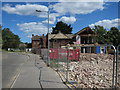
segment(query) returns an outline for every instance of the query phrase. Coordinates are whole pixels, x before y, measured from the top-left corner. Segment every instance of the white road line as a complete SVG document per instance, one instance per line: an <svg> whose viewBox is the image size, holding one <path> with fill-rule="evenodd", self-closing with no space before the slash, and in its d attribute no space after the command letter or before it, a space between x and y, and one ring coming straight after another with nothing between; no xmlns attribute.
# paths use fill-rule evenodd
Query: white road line
<svg viewBox="0 0 120 90"><path fill-rule="evenodd" d="M9 90L11 90L15 84L15 83L17 80L22 70L22 66L26 63L27 63L27 62L30 58L29 54L28 56L28 60L26 61L21 65L19 73L16 75L13 82L10 86Z"/></svg>

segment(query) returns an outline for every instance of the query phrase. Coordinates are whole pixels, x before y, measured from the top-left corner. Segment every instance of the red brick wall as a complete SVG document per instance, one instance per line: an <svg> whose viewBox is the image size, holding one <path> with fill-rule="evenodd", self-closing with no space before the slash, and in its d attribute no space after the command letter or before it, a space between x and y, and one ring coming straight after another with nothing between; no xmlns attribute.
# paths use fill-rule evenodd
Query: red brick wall
<svg viewBox="0 0 120 90"><path fill-rule="evenodd" d="M32 40L32 48L39 48L37 47L42 48L46 48L46 37L42 37L43 41L43 45L40 44L40 40ZM39 43L38 44L38 42L39 42Z"/></svg>
<svg viewBox="0 0 120 90"><path fill-rule="evenodd" d="M38 44L39 40L32 40L32 48L38 48L39 46L39 42Z"/></svg>

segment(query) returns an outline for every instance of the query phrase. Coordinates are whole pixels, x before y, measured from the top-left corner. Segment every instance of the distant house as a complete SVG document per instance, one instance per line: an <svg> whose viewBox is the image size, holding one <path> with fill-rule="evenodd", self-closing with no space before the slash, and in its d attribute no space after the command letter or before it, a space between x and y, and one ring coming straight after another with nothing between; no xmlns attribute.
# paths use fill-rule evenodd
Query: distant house
<svg viewBox="0 0 120 90"><path fill-rule="evenodd" d="M74 47L79 46L88 46L86 47L81 47L80 50L81 48L81 53L96 53L96 48L94 47L90 47L96 45L97 45L97 35L90 27L86 27L76 33L74 34L63 34L60 30L59 33L55 34L49 34L49 45L50 43L49 47L52 48L62 48L67 46L68 45L73 47L74 45ZM37 36L32 35L32 48L38 48L36 47L43 48L47 48L48 44L47 46L48 40L48 35L44 36L45 35L41 36L35 35Z"/></svg>
<svg viewBox="0 0 120 90"><path fill-rule="evenodd" d="M67 44L71 44L72 43L72 39L74 35L75 34L65 34L61 33L61 31L58 32L60 33L54 34L49 34L50 49L51 48L61 48L62 46L66 46Z"/></svg>
<svg viewBox="0 0 120 90"><path fill-rule="evenodd" d="M76 37L76 42L73 42L75 43L71 46L90 46L88 47L81 47L81 52L84 53L90 53L94 52L92 53L96 52L96 49L93 47L89 47L92 46L93 46L97 44L97 34L89 27L87 27L83 29L76 33L75 32L75 36L73 38L75 39Z"/></svg>
<svg viewBox="0 0 120 90"><path fill-rule="evenodd" d="M44 34L41 36L35 35L35 37L33 33L32 35L32 48L46 48L46 36L44 36Z"/></svg>

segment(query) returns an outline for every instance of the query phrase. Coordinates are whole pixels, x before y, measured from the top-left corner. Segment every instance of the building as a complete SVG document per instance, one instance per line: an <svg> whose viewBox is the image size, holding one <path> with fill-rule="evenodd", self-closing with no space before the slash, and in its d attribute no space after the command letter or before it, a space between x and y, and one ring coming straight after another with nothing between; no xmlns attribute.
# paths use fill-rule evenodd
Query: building
<svg viewBox="0 0 120 90"><path fill-rule="evenodd" d="M61 33L61 31L58 32L60 33L54 34L49 34L49 40L50 48L62 48L67 46L68 45L72 47L76 47L80 46L81 52L82 53L96 53L96 47L90 47L96 45L97 45L97 34L89 27L85 27L85 28L74 34L65 34ZM48 40L48 35L44 36L45 35L41 36L35 35L37 36L32 35L32 48L39 48L37 47L42 48L47 48L48 44L47 46ZM86 46L88 47L85 47Z"/></svg>
<svg viewBox="0 0 120 90"><path fill-rule="evenodd" d="M73 42L74 44L70 46L75 46L73 47L77 46L81 46L81 53L95 53L96 52L96 48L94 47L90 47L96 45L97 45L97 34L89 27L87 27L83 29L76 33L75 32L75 36L73 38L75 39L76 37L76 42ZM86 46L88 47L85 47Z"/></svg>
<svg viewBox="0 0 120 90"><path fill-rule="evenodd" d="M74 35L75 34L65 34L61 33L61 31L58 32L60 33L54 34L49 34L49 35L50 48L61 48L62 46L66 46L68 44L72 44L73 43L72 39Z"/></svg>
<svg viewBox="0 0 120 90"><path fill-rule="evenodd" d="M46 48L46 36L44 36L44 34L41 36L35 35L35 37L33 33L32 35L32 48Z"/></svg>

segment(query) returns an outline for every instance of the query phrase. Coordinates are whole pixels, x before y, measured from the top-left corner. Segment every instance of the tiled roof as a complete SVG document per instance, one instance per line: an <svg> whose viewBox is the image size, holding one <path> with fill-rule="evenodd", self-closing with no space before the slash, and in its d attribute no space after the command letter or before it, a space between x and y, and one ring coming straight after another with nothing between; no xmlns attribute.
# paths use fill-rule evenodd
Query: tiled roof
<svg viewBox="0 0 120 90"><path fill-rule="evenodd" d="M57 34L49 34L49 39L73 39L71 38L75 35L71 34L64 34L60 32Z"/></svg>
<svg viewBox="0 0 120 90"><path fill-rule="evenodd" d="M32 40L40 40L40 38L44 38L46 36L41 36L35 35L37 36L32 36Z"/></svg>

